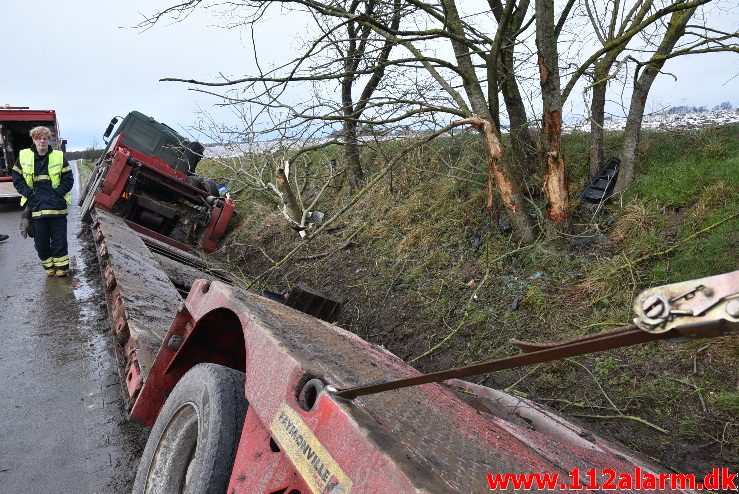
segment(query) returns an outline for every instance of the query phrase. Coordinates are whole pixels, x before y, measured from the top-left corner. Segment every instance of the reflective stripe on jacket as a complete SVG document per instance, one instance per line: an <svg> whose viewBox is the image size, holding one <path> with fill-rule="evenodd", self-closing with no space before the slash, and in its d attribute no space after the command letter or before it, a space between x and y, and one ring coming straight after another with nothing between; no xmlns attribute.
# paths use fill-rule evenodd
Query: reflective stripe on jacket
<svg viewBox="0 0 739 494"><path fill-rule="evenodd" d="M34 183L43 180L50 180L52 189L56 189L60 185L62 173L72 170L68 167L64 168L64 156L62 151L52 150L48 155L48 175L40 175L34 176L35 170L35 153L31 148L20 150L18 164L20 165L23 178L28 187L34 189ZM45 211L45 214L66 214L66 210ZM68 205L71 203L71 191L64 194L64 199ZM27 199L24 195L21 199L20 205L22 206L26 203ZM33 216L40 216L43 214L36 214L34 211Z"/></svg>

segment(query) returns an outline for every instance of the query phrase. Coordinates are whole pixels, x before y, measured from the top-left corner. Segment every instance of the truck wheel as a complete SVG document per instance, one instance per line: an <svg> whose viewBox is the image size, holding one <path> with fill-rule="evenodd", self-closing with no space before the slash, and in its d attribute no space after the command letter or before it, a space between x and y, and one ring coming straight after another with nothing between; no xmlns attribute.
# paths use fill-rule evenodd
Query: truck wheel
<svg viewBox="0 0 739 494"><path fill-rule="evenodd" d="M187 182L194 187L200 189L205 190L202 180L202 178L196 175L191 175L187 177Z"/></svg>
<svg viewBox="0 0 739 494"><path fill-rule="evenodd" d="M215 180L211 178L203 178L202 181L205 189L209 195L216 197L220 197L219 189Z"/></svg>
<svg viewBox="0 0 739 494"><path fill-rule="evenodd" d="M239 442L247 407L247 402L244 395L245 383L244 373L225 367L213 364L199 364L186 373L169 395L151 431L138 468L133 489L133 494L216 493L225 493L229 480Z"/></svg>

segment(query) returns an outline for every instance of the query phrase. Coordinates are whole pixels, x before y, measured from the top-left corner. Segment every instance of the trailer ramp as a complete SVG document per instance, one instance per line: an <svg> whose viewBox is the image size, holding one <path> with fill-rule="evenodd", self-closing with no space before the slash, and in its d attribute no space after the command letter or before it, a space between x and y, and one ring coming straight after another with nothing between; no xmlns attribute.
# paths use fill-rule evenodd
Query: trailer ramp
<svg viewBox="0 0 739 494"><path fill-rule="evenodd" d="M110 324L115 337L115 347L121 381L127 386L127 394L132 402L145 382L163 340L182 301L180 294L155 256L136 232L130 228L122 218L97 209L92 209L92 227L102 278L104 282Z"/></svg>

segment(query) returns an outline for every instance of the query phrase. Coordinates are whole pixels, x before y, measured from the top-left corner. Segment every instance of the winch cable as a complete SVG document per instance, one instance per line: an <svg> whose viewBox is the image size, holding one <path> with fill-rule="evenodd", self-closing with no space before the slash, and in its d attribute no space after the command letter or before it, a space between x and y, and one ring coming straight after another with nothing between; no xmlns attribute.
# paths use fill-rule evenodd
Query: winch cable
<svg viewBox="0 0 739 494"><path fill-rule="evenodd" d="M454 378L462 378L510 369L592 353L665 339L673 336L665 333L651 333L643 331L634 325L630 325L577 339L548 344L539 344L513 341L527 353L519 355L412 377L388 381L382 381L331 392L335 396L347 399L418 385L443 381Z"/></svg>

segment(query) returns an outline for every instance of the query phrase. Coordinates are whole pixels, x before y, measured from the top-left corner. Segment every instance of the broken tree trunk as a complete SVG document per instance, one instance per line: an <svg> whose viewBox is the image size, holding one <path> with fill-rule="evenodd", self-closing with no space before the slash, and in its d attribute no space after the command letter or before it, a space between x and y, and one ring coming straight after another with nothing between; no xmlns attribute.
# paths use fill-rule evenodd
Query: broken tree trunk
<svg viewBox="0 0 739 494"><path fill-rule="evenodd" d="M558 60L557 39L554 22L554 0L536 0L536 42L538 50L538 62L540 73L540 84L542 89L543 117L544 131L547 137L548 144L546 156L546 170L543 189L548 198L547 213L550 220L555 223L561 223L568 220L570 212L569 187L569 182L565 167L565 161L561 151L561 140L562 108Z"/></svg>
<svg viewBox="0 0 739 494"><path fill-rule="evenodd" d="M478 130L484 141L488 156L487 202L486 207L490 213L494 207L493 192L496 182L504 205L510 216L514 231L525 244L534 242L533 227L521 203L519 192L515 184L503 170L500 163L503 153L500 141L495 131L494 124L489 120L478 117L472 117L453 122L454 125L470 125Z"/></svg>
<svg viewBox="0 0 739 494"><path fill-rule="evenodd" d="M298 227L302 226L302 222L303 212L301 207L300 207L283 168L279 168L276 172L275 179L276 188L282 201L282 212L286 219Z"/></svg>
<svg viewBox="0 0 739 494"><path fill-rule="evenodd" d="M570 211L569 188L569 182L565 168L565 162L561 152L560 136L561 132L561 111L555 110L544 113L544 128L548 141L548 148L546 156L546 171L543 189L549 200L546 207L548 218L557 224L568 219Z"/></svg>

